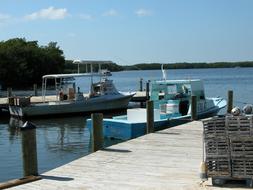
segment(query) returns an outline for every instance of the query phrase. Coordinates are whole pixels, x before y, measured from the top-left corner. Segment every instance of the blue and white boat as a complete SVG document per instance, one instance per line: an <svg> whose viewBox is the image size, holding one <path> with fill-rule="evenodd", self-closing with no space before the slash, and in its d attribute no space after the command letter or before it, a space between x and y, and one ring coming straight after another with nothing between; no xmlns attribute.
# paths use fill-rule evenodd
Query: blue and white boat
<svg viewBox="0 0 253 190"><path fill-rule="evenodd" d="M198 118L203 118L215 115L223 108L225 107L227 103L225 99L219 97L215 98L207 98L204 91L203 80L168 80L158 80L151 82L150 100L154 101L154 124L155 130L157 130L173 126L188 121L191 117L191 96L197 96L197 114ZM110 119L103 119L103 129L105 137L121 139L125 140L137 137L146 134L146 109L138 108L134 109L127 109L127 115L117 116ZM87 120L87 126L91 127L91 120Z"/></svg>

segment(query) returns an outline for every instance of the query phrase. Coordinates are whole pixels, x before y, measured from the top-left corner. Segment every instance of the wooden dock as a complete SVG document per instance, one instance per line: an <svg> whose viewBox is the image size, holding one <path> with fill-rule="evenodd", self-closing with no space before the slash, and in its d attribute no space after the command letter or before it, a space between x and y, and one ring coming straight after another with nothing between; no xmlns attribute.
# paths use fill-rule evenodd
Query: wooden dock
<svg viewBox="0 0 253 190"><path fill-rule="evenodd" d="M217 187L212 186L210 180L202 184L199 175L199 168L202 157L202 124L199 120L154 133L149 134L135 139L112 146L76 160L65 165L42 174L42 180L11 188L16 190L21 189L46 189L50 190L59 189L95 189L107 189L111 190L126 189L169 189L173 190L178 189L196 190L201 189L222 189ZM230 188L221 188L225 190ZM241 188L232 188L236 190Z"/></svg>

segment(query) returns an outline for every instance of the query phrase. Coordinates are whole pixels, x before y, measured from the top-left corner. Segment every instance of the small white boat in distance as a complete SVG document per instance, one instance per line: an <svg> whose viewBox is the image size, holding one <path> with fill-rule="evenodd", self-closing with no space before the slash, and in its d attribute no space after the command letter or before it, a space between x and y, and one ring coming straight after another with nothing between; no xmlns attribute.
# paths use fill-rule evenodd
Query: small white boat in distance
<svg viewBox="0 0 253 190"><path fill-rule="evenodd" d="M103 111L127 108L128 104L134 93L122 94L116 89L112 81L107 78L108 74L101 73L100 64L97 72L93 72L93 67L94 63L90 63L89 73L60 74L56 74L46 75L42 77L42 99L43 99L41 103L31 103L29 98L16 98L16 100L11 101L9 107L10 114L13 116L23 117L46 116L52 115L67 114L72 114L88 112ZM89 93L85 94L81 92L79 87L76 88L76 84L75 79L79 77L85 78L90 81L90 89L88 89ZM52 81L55 83L56 97L55 101L46 102L46 95L47 85L50 79Z"/></svg>

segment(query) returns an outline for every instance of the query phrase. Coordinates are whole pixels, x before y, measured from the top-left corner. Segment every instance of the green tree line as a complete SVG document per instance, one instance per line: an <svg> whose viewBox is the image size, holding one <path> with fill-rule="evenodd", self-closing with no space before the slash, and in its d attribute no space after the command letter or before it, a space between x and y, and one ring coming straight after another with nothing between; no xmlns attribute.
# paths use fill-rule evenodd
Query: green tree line
<svg viewBox="0 0 253 190"><path fill-rule="evenodd" d="M41 77L46 74L55 73L61 73L64 69L65 59L63 55L63 51L58 47L56 42L51 42L46 46L39 46L37 41L27 41L22 38L16 38L5 41L0 41L0 81L2 86L6 87L10 86L16 88L23 88L31 86L35 83L41 84Z"/></svg>
<svg viewBox="0 0 253 190"><path fill-rule="evenodd" d="M242 62L223 62L205 63L206 62L198 63L189 63L185 62L181 63L171 63L163 64L165 69L189 69L208 68L225 68L244 67L253 67L253 61L244 61ZM140 64L136 64L134 65L123 66L123 70L157 70L161 69L161 63L144 63Z"/></svg>

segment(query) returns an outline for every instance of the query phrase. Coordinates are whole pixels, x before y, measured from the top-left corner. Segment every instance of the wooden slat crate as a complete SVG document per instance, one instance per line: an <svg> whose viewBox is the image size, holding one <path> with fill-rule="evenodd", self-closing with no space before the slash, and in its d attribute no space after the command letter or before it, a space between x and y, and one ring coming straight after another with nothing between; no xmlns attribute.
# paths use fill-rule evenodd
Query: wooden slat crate
<svg viewBox="0 0 253 190"><path fill-rule="evenodd" d="M226 116L225 122L226 124L227 132L229 136L239 136L237 135L244 136L251 136L253 135L253 131L252 120L253 122L252 116Z"/></svg>
<svg viewBox="0 0 253 190"><path fill-rule="evenodd" d="M207 173L208 177L222 176L231 177L231 167L230 158L228 157L206 157L207 171L208 169Z"/></svg>
<svg viewBox="0 0 253 190"><path fill-rule="evenodd" d="M225 124L225 117L219 117L217 116L212 118L203 120L204 138L206 139L215 137L219 137L219 136L223 137L227 136Z"/></svg>
<svg viewBox="0 0 253 190"><path fill-rule="evenodd" d="M253 178L253 156L252 158L244 157L246 158L240 157L232 157L231 164L232 162L232 176L236 178Z"/></svg>
<svg viewBox="0 0 253 190"><path fill-rule="evenodd" d="M210 138L205 141L205 148L206 156L208 156L225 157L223 156L229 157L230 155L229 139L227 138Z"/></svg>
<svg viewBox="0 0 253 190"><path fill-rule="evenodd" d="M247 137L243 137L239 136L237 137L231 137L230 140L230 148L231 156L236 157L247 157L253 159L253 136Z"/></svg>
<svg viewBox="0 0 253 190"><path fill-rule="evenodd" d="M214 117L203 121L204 136L206 160L208 172L208 177L216 178L225 177L225 178L230 177L234 179L253 179L253 116L236 116L228 115L225 117Z"/></svg>

